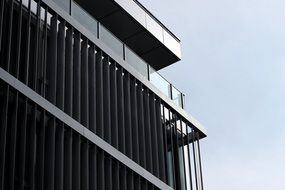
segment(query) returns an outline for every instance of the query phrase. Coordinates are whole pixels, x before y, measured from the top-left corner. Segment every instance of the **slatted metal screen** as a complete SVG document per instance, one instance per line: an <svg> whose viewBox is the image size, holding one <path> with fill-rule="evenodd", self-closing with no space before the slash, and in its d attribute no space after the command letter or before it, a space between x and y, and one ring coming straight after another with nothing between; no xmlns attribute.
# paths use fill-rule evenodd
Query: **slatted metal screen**
<svg viewBox="0 0 285 190"><path fill-rule="evenodd" d="M175 189L203 189L200 149L199 142L199 132L186 120L113 59L64 19L42 2L29 0L24 5L22 0L1 0L0 6L0 66L6 72L44 98L69 116L77 121L163 182ZM158 189L158 187L150 182L101 148L74 130L67 124L37 104L28 96L24 95L6 81L0 79L0 189L35 189L39 190L64 189L84 190L107 189Z"/></svg>

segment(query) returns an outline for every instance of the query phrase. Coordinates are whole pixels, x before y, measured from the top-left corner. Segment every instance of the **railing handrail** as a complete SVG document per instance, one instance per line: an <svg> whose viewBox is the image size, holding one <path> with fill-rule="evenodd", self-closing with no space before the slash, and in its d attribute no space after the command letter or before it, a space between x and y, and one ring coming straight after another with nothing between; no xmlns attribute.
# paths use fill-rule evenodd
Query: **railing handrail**
<svg viewBox="0 0 285 190"><path fill-rule="evenodd" d="M137 0L133 0L139 7L140 5L140 9L141 8L152 18L166 31L174 38L175 38L176 41L180 43L181 42L179 38L172 32L158 19L144 6L138 1Z"/></svg>

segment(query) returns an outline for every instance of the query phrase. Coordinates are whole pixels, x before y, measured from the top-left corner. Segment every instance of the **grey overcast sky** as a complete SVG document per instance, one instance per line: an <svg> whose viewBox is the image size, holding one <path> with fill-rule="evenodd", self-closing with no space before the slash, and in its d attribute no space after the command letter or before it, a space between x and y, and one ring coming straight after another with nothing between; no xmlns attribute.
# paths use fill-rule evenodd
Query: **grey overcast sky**
<svg viewBox="0 0 285 190"><path fill-rule="evenodd" d="M206 127L208 132L208 137L202 140L202 154L205 190L285 190L285 184L285 52L285 0L181 0L177 1L169 0L140 0L150 11L182 40L182 61L163 69L160 73L186 94L186 109Z"/></svg>

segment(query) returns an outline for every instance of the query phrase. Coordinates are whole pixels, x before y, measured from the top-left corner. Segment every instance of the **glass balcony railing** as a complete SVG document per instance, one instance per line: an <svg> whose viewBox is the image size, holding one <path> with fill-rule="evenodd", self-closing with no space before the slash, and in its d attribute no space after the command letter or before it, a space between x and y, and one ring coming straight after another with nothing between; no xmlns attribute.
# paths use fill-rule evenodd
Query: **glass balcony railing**
<svg viewBox="0 0 285 190"><path fill-rule="evenodd" d="M98 31L97 33L98 28L98 24L97 20L88 13L78 5L76 4L78 3L73 2L71 5L71 16L75 19L79 21L83 26L96 36L98 35Z"/></svg>
<svg viewBox="0 0 285 190"><path fill-rule="evenodd" d="M162 43L175 54L179 57L181 57L180 42L180 40L169 30L150 12L138 1L136 0L124 1L126 0L115 0L115 2L119 4L122 7L136 20L144 27Z"/></svg>
<svg viewBox="0 0 285 190"><path fill-rule="evenodd" d="M148 78L148 64L141 58L136 54L129 48L126 45L125 47L125 59L128 64L129 64L138 71L139 71L140 74L146 78Z"/></svg>
<svg viewBox="0 0 285 190"><path fill-rule="evenodd" d="M163 77L154 69L140 57L114 35L106 28L74 2L72 0L71 11L71 16L75 19L91 32L100 40L110 48L120 57L124 60L135 69L144 77L147 79L155 86L165 95L172 99L174 103L183 108L185 104L185 97L183 93L182 93L170 83Z"/></svg>

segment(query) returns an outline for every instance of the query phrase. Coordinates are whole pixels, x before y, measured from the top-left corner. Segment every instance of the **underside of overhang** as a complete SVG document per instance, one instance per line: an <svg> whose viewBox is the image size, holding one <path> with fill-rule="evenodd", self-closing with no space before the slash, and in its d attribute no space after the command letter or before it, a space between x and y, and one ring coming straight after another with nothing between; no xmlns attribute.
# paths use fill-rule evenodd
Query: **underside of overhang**
<svg viewBox="0 0 285 190"><path fill-rule="evenodd" d="M74 0L91 15L102 24L117 37L131 49L148 63L155 69L158 70L163 68L181 59L168 48L150 32L114 1L110 0Z"/></svg>

